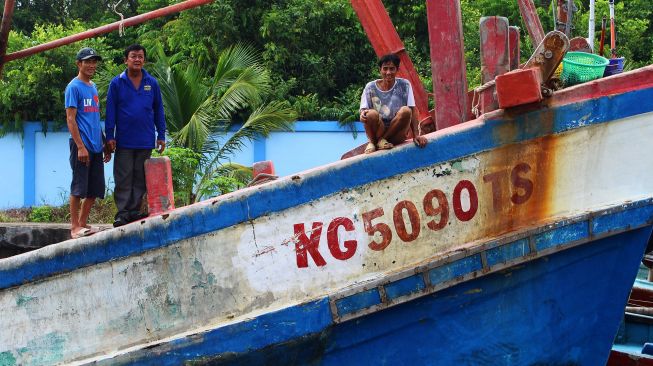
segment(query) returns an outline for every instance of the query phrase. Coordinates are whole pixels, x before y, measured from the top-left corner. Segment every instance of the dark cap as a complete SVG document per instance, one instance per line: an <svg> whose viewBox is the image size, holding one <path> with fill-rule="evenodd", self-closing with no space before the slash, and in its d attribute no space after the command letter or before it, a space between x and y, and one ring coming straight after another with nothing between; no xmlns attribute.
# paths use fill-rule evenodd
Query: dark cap
<svg viewBox="0 0 653 366"><path fill-rule="evenodd" d="M102 60L102 58L96 51L91 48L87 47L83 47L85 48L80 49L78 53L77 52L76 60L80 61L82 60L86 60L94 58L98 60Z"/></svg>

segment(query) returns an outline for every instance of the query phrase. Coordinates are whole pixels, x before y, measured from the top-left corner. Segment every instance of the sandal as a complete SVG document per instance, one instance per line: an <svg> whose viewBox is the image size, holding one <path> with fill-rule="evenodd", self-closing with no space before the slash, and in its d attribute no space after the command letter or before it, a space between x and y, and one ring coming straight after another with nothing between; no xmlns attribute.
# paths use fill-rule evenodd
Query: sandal
<svg viewBox="0 0 653 366"><path fill-rule="evenodd" d="M386 139L383 138L379 140L377 144L377 148L380 150L384 150L391 149L395 146L394 145L386 140Z"/></svg>
<svg viewBox="0 0 653 366"><path fill-rule="evenodd" d="M368 143L364 151L365 154L369 154L374 152L376 151L376 147L372 142Z"/></svg>
<svg viewBox="0 0 653 366"><path fill-rule="evenodd" d="M78 231L74 233L71 233L71 238L73 239L77 239L79 238L88 236L93 234L94 232L91 230L87 228L83 227Z"/></svg>

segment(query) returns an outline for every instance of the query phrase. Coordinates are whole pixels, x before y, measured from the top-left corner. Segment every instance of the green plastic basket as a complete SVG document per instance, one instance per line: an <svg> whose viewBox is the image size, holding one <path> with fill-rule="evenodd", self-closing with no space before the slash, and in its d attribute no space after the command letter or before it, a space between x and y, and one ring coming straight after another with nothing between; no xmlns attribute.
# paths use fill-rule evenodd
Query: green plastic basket
<svg viewBox="0 0 653 366"><path fill-rule="evenodd" d="M609 63L608 59L598 55L582 52L568 52L565 56L563 60L562 80L565 85L573 85L586 82L597 79L602 77L606 67Z"/></svg>

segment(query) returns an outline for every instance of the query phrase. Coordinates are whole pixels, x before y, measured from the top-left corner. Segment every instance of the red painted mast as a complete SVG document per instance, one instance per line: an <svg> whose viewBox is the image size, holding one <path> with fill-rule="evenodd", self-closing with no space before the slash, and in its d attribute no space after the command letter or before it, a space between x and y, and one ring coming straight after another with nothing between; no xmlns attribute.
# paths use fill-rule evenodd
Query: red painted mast
<svg viewBox="0 0 653 366"><path fill-rule="evenodd" d="M393 53L399 56L401 64L398 75L409 80L413 88L416 105L419 111L418 119L423 124L428 124L431 120L428 108L428 103L427 94L397 32L396 31L388 14L385 8L380 0L351 0L351 4L357 15L376 53L379 57L385 54Z"/></svg>
<svg viewBox="0 0 653 366"><path fill-rule="evenodd" d="M29 48L3 56L2 63L30 56L41 52L86 39L98 36L118 29L122 25L125 27L136 25L144 22L174 13L197 7L205 4L213 2L213 0L187 0L180 3L139 15L120 21L89 30L53 41Z"/></svg>
<svg viewBox="0 0 653 366"><path fill-rule="evenodd" d="M463 39L461 10L459 0L426 0L427 11L433 90L435 102L435 122L438 130L458 124L467 120L467 91L466 68Z"/></svg>
<svg viewBox="0 0 653 366"><path fill-rule="evenodd" d="M535 6L532 0L518 0L520 12L523 20L528 32L531 39L534 50L541 43L544 38L544 32L538 15L537 14Z"/></svg>
<svg viewBox="0 0 653 366"><path fill-rule="evenodd" d="M11 25L15 4L15 0L5 0L4 8L3 12L2 21L0 24L0 76L2 75L2 71L4 64L3 59L6 53L8 42L8 36L10 31Z"/></svg>

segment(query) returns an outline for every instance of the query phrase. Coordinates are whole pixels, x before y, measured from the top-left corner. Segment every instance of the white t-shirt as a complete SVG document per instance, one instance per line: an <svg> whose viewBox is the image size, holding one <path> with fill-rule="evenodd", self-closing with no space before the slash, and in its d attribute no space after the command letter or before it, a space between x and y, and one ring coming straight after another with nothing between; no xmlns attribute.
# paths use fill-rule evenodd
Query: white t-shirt
<svg viewBox="0 0 653 366"><path fill-rule="evenodd" d="M401 78L396 78L395 83L391 89L387 91L380 90L377 85L378 80L369 82L365 87L361 97L360 109L374 109L379 113L385 125L388 127L391 121L402 106L415 107L415 102L412 87L408 80Z"/></svg>

